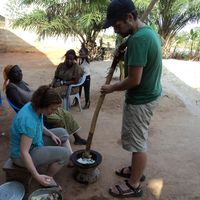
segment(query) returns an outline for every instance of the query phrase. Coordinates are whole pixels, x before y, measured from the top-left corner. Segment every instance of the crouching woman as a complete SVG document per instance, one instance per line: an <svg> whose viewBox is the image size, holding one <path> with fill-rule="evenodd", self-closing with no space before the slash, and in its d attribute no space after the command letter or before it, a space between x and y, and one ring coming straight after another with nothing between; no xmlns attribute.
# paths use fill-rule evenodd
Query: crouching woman
<svg viewBox="0 0 200 200"><path fill-rule="evenodd" d="M31 102L28 103L18 112L13 121L11 129L10 150L10 156L13 162L17 165L22 167L26 167L39 184L46 186L51 185L53 181L53 177L63 166L69 162L69 158L72 153L72 150L68 138L69 136L65 129L61 128L50 129L46 129L43 124L43 114L48 115L54 113L60 105L62 101L60 97L54 90L48 86L41 86L33 94ZM48 169L46 175L38 173L37 167L41 166L44 165L48 165Z"/></svg>

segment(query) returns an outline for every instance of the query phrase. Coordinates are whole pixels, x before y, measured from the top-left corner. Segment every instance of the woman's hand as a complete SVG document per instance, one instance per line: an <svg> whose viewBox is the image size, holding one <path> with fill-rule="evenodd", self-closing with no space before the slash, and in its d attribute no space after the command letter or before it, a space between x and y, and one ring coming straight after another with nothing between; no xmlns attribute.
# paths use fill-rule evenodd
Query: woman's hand
<svg viewBox="0 0 200 200"><path fill-rule="evenodd" d="M39 183L40 184L44 186L48 186L55 185L55 181L54 181L53 177L52 177L45 175L40 175L40 174L36 177L35 178Z"/></svg>
<svg viewBox="0 0 200 200"><path fill-rule="evenodd" d="M51 135L51 139L58 145L61 145L62 143L59 137L52 133Z"/></svg>
<svg viewBox="0 0 200 200"><path fill-rule="evenodd" d="M57 145L61 145L62 143L59 137L57 136L51 131L44 126L43 129L43 133L47 136L51 138Z"/></svg>
<svg viewBox="0 0 200 200"><path fill-rule="evenodd" d="M61 86L61 82L59 81L55 81L53 85L53 87L56 87L54 88L59 87Z"/></svg>

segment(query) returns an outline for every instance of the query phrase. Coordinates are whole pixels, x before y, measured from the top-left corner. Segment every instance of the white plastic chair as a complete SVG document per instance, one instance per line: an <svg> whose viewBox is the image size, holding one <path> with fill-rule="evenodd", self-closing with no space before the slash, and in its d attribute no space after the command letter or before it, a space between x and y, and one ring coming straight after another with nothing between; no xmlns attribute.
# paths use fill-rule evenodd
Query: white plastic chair
<svg viewBox="0 0 200 200"><path fill-rule="evenodd" d="M83 74L78 83L77 84L73 84L69 85L67 89L67 93L63 100L64 106L65 109L68 110L71 108L71 99L77 98L76 99L78 100L79 110L81 113L82 109L80 101L80 99L79 90L77 93L73 94L71 94L72 88L78 87L82 85L85 82L86 78L86 74Z"/></svg>

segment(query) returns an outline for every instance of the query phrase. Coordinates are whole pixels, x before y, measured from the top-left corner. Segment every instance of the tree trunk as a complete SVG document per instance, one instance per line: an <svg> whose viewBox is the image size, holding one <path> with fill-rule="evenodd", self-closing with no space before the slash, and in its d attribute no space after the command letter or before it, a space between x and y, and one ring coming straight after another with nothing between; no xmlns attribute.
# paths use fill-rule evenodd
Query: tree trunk
<svg viewBox="0 0 200 200"><path fill-rule="evenodd" d="M144 21L147 17L153 8L155 4L156 4L158 0L152 0L146 10L143 14L141 18L141 21Z"/></svg>
<svg viewBox="0 0 200 200"><path fill-rule="evenodd" d="M165 58L169 58L170 54L171 42L171 38L169 35L169 37L165 39L163 47L163 57Z"/></svg>
<svg viewBox="0 0 200 200"><path fill-rule="evenodd" d="M101 60L102 58L102 47L98 47L95 41L96 39L95 40L89 39L88 38L85 44L84 44L87 49L88 49L89 53L89 55L90 61L97 60Z"/></svg>
<svg viewBox="0 0 200 200"><path fill-rule="evenodd" d="M197 46L195 51L193 60L195 61L199 61L200 59L200 42L198 42Z"/></svg>

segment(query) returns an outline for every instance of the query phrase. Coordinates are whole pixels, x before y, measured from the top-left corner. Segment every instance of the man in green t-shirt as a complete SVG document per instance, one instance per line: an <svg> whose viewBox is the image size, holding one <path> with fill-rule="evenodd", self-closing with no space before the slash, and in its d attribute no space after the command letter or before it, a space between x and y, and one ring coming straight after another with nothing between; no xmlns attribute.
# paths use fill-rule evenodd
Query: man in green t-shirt
<svg viewBox="0 0 200 200"><path fill-rule="evenodd" d="M131 0L112 0L107 10L107 18L103 28L107 28L113 26L115 33L119 34L123 37L130 36L128 40L127 48L124 55L125 67L125 79L114 84L106 85L102 86L101 91L104 95L116 91L126 91L123 115L121 141L122 139L122 145L124 149L132 153L131 166L122 168L121 170L116 171L116 174L129 179L109 189L109 193L113 196L118 197L138 197L142 196L143 192L139 182L144 180L143 172L146 166L147 157L146 153L147 149L148 129L152 115L162 91L161 83L160 82L162 70L162 58L161 43L158 35L150 27L146 25L138 18L136 8Z"/></svg>

